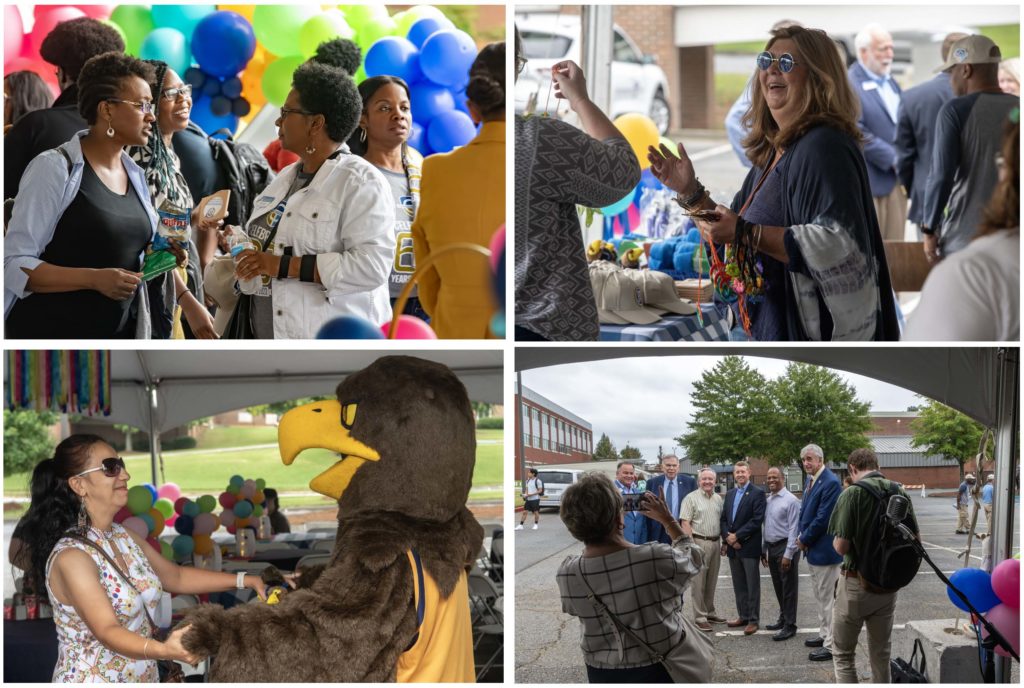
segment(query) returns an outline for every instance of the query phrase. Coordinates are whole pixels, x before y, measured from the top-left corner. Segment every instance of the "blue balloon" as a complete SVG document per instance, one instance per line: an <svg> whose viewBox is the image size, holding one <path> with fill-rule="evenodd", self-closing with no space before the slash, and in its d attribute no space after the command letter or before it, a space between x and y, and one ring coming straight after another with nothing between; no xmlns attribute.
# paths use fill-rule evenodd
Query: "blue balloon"
<svg viewBox="0 0 1024 688"><path fill-rule="evenodd" d="M316 335L316 339L354 339L361 340L386 338L379 326L363 318L352 315L344 315L329 321L323 325Z"/></svg>
<svg viewBox="0 0 1024 688"><path fill-rule="evenodd" d="M251 106L248 100L240 97L232 101L231 108L232 114L238 117L245 117L251 110Z"/></svg>
<svg viewBox="0 0 1024 688"><path fill-rule="evenodd" d="M411 105L414 121L426 126L430 121L443 112L454 110L454 100L450 91L442 86L425 81L421 81L411 87Z"/></svg>
<svg viewBox="0 0 1024 688"><path fill-rule="evenodd" d="M975 607L978 612L985 613L1001 602L991 586L991 575L982 569L974 568L962 568L954 573L949 577L950 583L960 590ZM964 603L953 593L952 589L947 587L947 594L952 603L958 608L966 612L970 611Z"/></svg>
<svg viewBox="0 0 1024 688"><path fill-rule="evenodd" d="M446 17L425 17L412 24L407 34L408 40L417 48L421 48L426 39L437 31L454 29L454 24Z"/></svg>
<svg viewBox="0 0 1024 688"><path fill-rule="evenodd" d="M191 67L182 75L182 79L188 84L192 85L194 90L201 89L207 79L207 75L200 69L196 67Z"/></svg>
<svg viewBox="0 0 1024 688"><path fill-rule="evenodd" d="M407 141L408 145L417 150L420 154L425 156L424 149L426 142L425 130L423 126L414 121L412 125L409 137Z"/></svg>
<svg viewBox="0 0 1024 688"><path fill-rule="evenodd" d="M235 475L231 476L229 480L229 485L234 485L240 487L244 484L244 478L240 475Z"/></svg>
<svg viewBox="0 0 1024 688"><path fill-rule="evenodd" d="M211 98L210 105L210 109L211 113L218 117L222 117L232 113L232 101L223 95L218 95Z"/></svg>
<svg viewBox="0 0 1024 688"><path fill-rule="evenodd" d="M233 77L243 70L254 55L257 43L253 28L245 18L233 11L217 11L204 17L196 26L192 38L192 50L197 62L207 73L220 77Z"/></svg>
<svg viewBox="0 0 1024 688"><path fill-rule="evenodd" d="M153 4L151 10L151 15L155 26L174 28L190 38L202 19L217 10L215 5L173 5Z"/></svg>
<svg viewBox="0 0 1024 688"><path fill-rule="evenodd" d="M149 483L143 484L147 489L153 496L154 503L158 497L158 491L156 487Z"/></svg>
<svg viewBox="0 0 1024 688"><path fill-rule="evenodd" d="M234 515L239 518L248 518L253 512L253 504L249 501L244 499L236 502L233 508Z"/></svg>
<svg viewBox="0 0 1024 688"><path fill-rule="evenodd" d="M171 544L171 548L176 558L182 559L191 555L194 550L194 539L189 535L182 534L175 537ZM175 522L177 526L178 521Z"/></svg>
<svg viewBox="0 0 1024 688"><path fill-rule="evenodd" d="M419 79L421 75L419 63L419 50L407 39L392 36L388 36L379 39L372 45L366 55L364 62L364 69L368 77L383 75L395 76L403 79L407 83L411 83Z"/></svg>
<svg viewBox="0 0 1024 688"><path fill-rule="evenodd" d="M462 89L468 82L468 72L477 54L476 46L472 38L465 32L458 30L443 30L434 33L422 44L420 55L420 66L425 76L435 84Z"/></svg>
<svg viewBox="0 0 1024 688"><path fill-rule="evenodd" d="M240 97L243 89L243 85L240 79L236 77L231 77L223 81L221 85L221 93L225 96L231 99L235 99Z"/></svg>
<svg viewBox="0 0 1024 688"><path fill-rule="evenodd" d="M428 143L433 151L437 153L445 153L456 147L465 145L473 139L476 133L476 128L469 116L459 110L452 110L440 114L430 121L427 132Z"/></svg>
<svg viewBox="0 0 1024 688"><path fill-rule="evenodd" d="M460 90L452 90L452 94L456 109L461 111L470 116L468 105L468 99L465 90L465 86Z"/></svg>
<svg viewBox="0 0 1024 688"><path fill-rule="evenodd" d="M191 64L191 57L186 37L182 32L174 28L157 28L150 32L143 41L140 48L140 57L144 59L159 60L166 62L170 68L180 75L186 73Z"/></svg>
<svg viewBox="0 0 1024 688"><path fill-rule="evenodd" d="M214 135L218 130L226 128L233 133L238 127L238 118L230 113L223 116L217 116L212 111L211 97L204 95L200 95L194 98L190 119L210 135Z"/></svg>
<svg viewBox="0 0 1024 688"><path fill-rule="evenodd" d="M219 79L211 76L212 77L206 79L201 89L201 94L208 96L213 97L221 94L222 85Z"/></svg>
<svg viewBox="0 0 1024 688"><path fill-rule="evenodd" d="M199 515L201 511L197 502L189 500L182 507L182 515L193 518Z"/></svg>
<svg viewBox="0 0 1024 688"><path fill-rule="evenodd" d="M635 188L628 193L628 194L618 201L602 208L601 211L605 217L613 217L627 210L632 203L635 193Z"/></svg>
<svg viewBox="0 0 1024 688"><path fill-rule="evenodd" d="M192 535L194 526L193 517L183 514L178 516L174 523L175 530L182 535Z"/></svg>

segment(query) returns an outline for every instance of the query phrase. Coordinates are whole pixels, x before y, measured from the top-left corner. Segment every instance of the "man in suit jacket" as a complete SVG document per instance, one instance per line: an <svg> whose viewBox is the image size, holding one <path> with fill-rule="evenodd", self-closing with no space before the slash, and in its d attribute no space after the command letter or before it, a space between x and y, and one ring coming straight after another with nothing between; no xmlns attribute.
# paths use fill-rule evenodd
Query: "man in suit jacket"
<svg viewBox="0 0 1024 688"><path fill-rule="evenodd" d="M909 194L908 219L917 225L921 225L924 214L924 193L931 164L936 114L942 105L954 97L948 73L942 72L931 79L910 89L903 93L899 109L896 140L897 158L897 173L900 181ZM943 41L941 51L943 63L947 60L952 44L967 34L951 32Z"/></svg>
<svg viewBox="0 0 1024 688"><path fill-rule="evenodd" d="M660 463L663 473L651 479L646 485L646 489L659 496L663 496L674 518L679 521L680 506L684 497L691 492L697 489L696 481L692 476L678 475L679 467L679 459L673 455L668 455L660 458ZM647 522L647 540L671 544L671 540L661 524L646 516Z"/></svg>
<svg viewBox="0 0 1024 688"><path fill-rule="evenodd" d="M863 153L866 163L876 212L883 239L903 241L906 218L906 197L897 182L896 168L897 156L895 145L898 110L901 96L900 88L890 75L894 54L894 45L891 35L877 24L870 24L854 37L859 60L849 68L850 83L861 102L860 128L865 137Z"/></svg>
<svg viewBox="0 0 1024 688"><path fill-rule="evenodd" d="M760 589L760 573L758 568L762 552L762 529L766 508L766 496L765 491L749 482L750 472L749 462L739 461L734 466L733 470L736 486L727 492L721 518L722 556L728 556L732 581L737 603L738 617L726 623L730 627L745 626L743 634L750 635L759 629Z"/></svg>
<svg viewBox="0 0 1024 688"><path fill-rule="evenodd" d="M819 636L805 641L806 646L816 648L809 655L810 661L832 661L832 614L835 588L840 572L842 557L833 548L832 539L826 532L834 508L842 490L839 479L825 466L822 448L815 444L809 444L801 450L801 460L808 479L803 492L799 523L798 547L804 552L812 580L812 587L817 602L819 621Z"/></svg>

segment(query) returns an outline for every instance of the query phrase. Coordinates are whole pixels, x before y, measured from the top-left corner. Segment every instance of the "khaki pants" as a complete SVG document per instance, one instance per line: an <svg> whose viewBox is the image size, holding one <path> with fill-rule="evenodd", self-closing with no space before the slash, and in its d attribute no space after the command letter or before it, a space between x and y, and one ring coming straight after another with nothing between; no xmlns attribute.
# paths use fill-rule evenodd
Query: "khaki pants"
<svg viewBox="0 0 1024 688"><path fill-rule="evenodd" d="M841 564L822 566L808 564L812 581L812 587L817 604L819 628L819 634L824 640L823 647L832 651L833 642L832 633L832 626L833 606L837 581L839 577Z"/></svg>
<svg viewBox="0 0 1024 688"><path fill-rule="evenodd" d="M991 530L992 522L992 504L984 504L983 507L987 525L987 533L991 536L992 528Z"/></svg>
<svg viewBox="0 0 1024 688"><path fill-rule="evenodd" d="M900 184L897 183L888 196L873 197L874 205L883 240L904 241L907 216L907 198Z"/></svg>
<svg viewBox="0 0 1024 688"><path fill-rule="evenodd" d="M699 573L691 578L691 591L695 622L708 622L707 616L719 616L715 608L714 601L718 576L722 557L720 541L711 541L694 538L694 542L699 546L703 554L704 564Z"/></svg>
<svg viewBox="0 0 1024 688"><path fill-rule="evenodd" d="M855 653L862 625L867 627L867 648L872 674L872 683L890 683L891 636L897 592L878 594L863 590L858 579L840 576L834 609L832 625L833 645L832 651L836 683L859 683L855 663Z"/></svg>
<svg viewBox="0 0 1024 688"><path fill-rule="evenodd" d="M970 521L967 507L958 507L958 517L956 529L958 531L970 531Z"/></svg>

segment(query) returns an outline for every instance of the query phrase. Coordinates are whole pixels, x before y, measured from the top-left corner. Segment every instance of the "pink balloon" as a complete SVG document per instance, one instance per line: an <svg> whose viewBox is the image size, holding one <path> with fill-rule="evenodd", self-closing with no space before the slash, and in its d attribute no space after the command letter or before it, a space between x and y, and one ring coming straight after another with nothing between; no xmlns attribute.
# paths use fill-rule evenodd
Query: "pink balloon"
<svg viewBox="0 0 1024 688"><path fill-rule="evenodd" d="M31 33L32 50L38 55L44 39L59 23L86 16L84 12L74 7L67 6L47 7L48 11L40 12L44 6L36 6L36 20Z"/></svg>
<svg viewBox="0 0 1024 688"><path fill-rule="evenodd" d="M149 534L149 528L145 521L141 518L137 516L131 516L123 521L122 524L125 528L130 530L138 534L145 539Z"/></svg>
<svg viewBox="0 0 1024 688"><path fill-rule="evenodd" d="M1020 606L1020 561L1016 559L1007 559L998 564L992 572L991 581L993 589L1003 604L1018 610Z"/></svg>
<svg viewBox="0 0 1024 688"><path fill-rule="evenodd" d="M34 72L40 76L55 96L59 95L60 91L55 72L53 67L40 59L33 59L21 56L5 62L4 74L8 74L19 71L29 71Z"/></svg>
<svg viewBox="0 0 1024 688"><path fill-rule="evenodd" d="M984 616L1004 637L1010 644L1016 654L1020 655L1020 618L1019 609L1012 608L1005 604L1000 604L989 610ZM994 652L1005 657L1011 657L1002 647L997 645ZM983 638L987 637L988 633L983 626L982 631Z"/></svg>
<svg viewBox="0 0 1024 688"><path fill-rule="evenodd" d="M240 490L240 495L244 498L251 500L254 496L256 491L255 481L251 480L247 480L243 485Z"/></svg>
<svg viewBox="0 0 1024 688"><path fill-rule="evenodd" d="M178 512L173 512L170 518L165 518L165 526L169 527L173 525L179 516Z"/></svg>
<svg viewBox="0 0 1024 688"><path fill-rule="evenodd" d="M184 505L190 500L186 497L180 497L174 501L174 506L175 514L181 515Z"/></svg>
<svg viewBox="0 0 1024 688"><path fill-rule="evenodd" d="M24 33L23 24L20 12L15 5L4 5L4 60L5 64L19 56L21 53L23 45Z"/></svg>
<svg viewBox="0 0 1024 688"><path fill-rule="evenodd" d="M395 339L428 339L432 340L437 339L437 335L427 323L420 319L414 316L404 314L399 316L398 322L395 335ZM390 321L381 326L382 332L387 336L390 330Z"/></svg>
<svg viewBox="0 0 1024 688"><path fill-rule="evenodd" d="M101 5L75 5L74 7L80 10L90 17L96 19L109 19L109 18L116 6L114 5Z"/></svg>
<svg viewBox="0 0 1024 688"><path fill-rule="evenodd" d="M193 535L197 534L202 535L209 535L217 528L217 519L212 513L201 513L194 518Z"/></svg>
<svg viewBox="0 0 1024 688"><path fill-rule="evenodd" d="M132 512L125 506L120 509L115 515L113 520L117 523L123 523L127 519L132 516Z"/></svg>
<svg viewBox="0 0 1024 688"><path fill-rule="evenodd" d="M229 508L225 508L225 509L220 515L220 523L226 527L231 527L234 525L235 517L234 513Z"/></svg>
<svg viewBox="0 0 1024 688"><path fill-rule="evenodd" d="M500 251L504 249L506 241L506 235L505 226L503 223L492 236L489 247L491 252L490 261L492 272L497 271L497 262Z"/></svg>
<svg viewBox="0 0 1024 688"><path fill-rule="evenodd" d="M172 503L177 501L182 495L180 487L174 483L166 483L158 489L158 498L166 498Z"/></svg>

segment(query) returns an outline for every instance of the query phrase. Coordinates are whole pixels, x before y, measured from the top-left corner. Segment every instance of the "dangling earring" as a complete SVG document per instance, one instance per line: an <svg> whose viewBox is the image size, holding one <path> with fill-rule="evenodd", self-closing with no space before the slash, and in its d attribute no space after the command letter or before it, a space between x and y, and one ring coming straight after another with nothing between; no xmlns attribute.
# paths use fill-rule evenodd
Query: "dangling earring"
<svg viewBox="0 0 1024 688"><path fill-rule="evenodd" d="M367 139L367 133L365 128L360 128L360 135L359 139L361 143L362 142L365 143Z"/></svg>
<svg viewBox="0 0 1024 688"><path fill-rule="evenodd" d="M315 153L316 151L316 147L312 145L312 142L305 147L304 151L307 155L311 155Z"/></svg>
<svg viewBox="0 0 1024 688"><path fill-rule="evenodd" d="M105 133L108 138L114 138L115 134L115 132L112 126L112 121L108 119L108 127Z"/></svg>
<svg viewBox="0 0 1024 688"><path fill-rule="evenodd" d="M83 496L83 498L80 498L80 507L78 517L78 530L85 531L88 526L88 516Z"/></svg>

